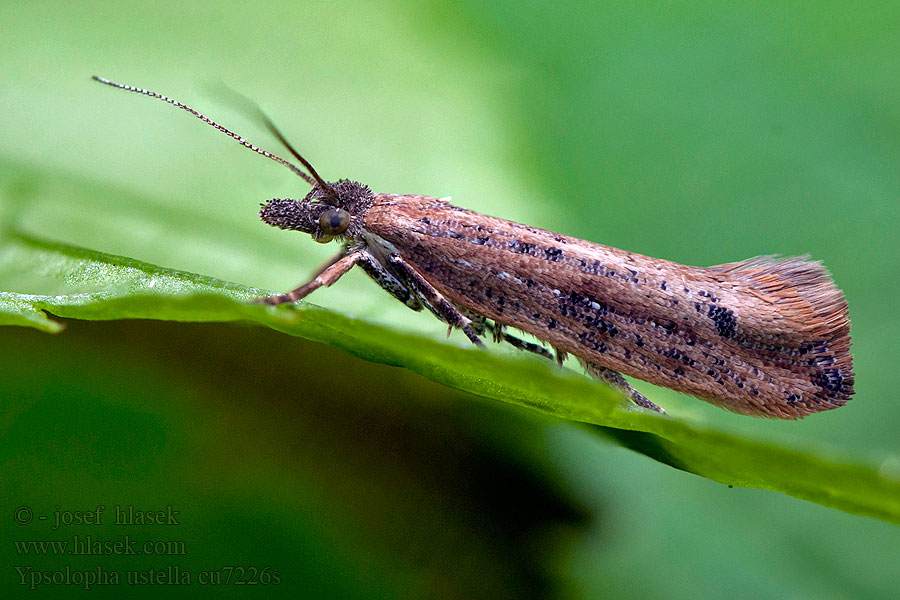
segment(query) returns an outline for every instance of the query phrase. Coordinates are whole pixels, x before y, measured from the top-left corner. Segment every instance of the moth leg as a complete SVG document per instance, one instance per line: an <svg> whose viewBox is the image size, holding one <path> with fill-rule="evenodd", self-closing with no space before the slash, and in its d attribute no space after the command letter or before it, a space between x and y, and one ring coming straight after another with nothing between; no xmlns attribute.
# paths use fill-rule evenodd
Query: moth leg
<svg viewBox="0 0 900 600"><path fill-rule="evenodd" d="M363 251L360 259L359 266L382 288L413 310L419 311L423 308L423 304L419 297L412 293L406 285L405 285L391 273L372 255L369 252Z"/></svg>
<svg viewBox="0 0 900 600"><path fill-rule="evenodd" d="M581 363L587 373L595 378L621 390L636 404L643 407L660 413L665 414L665 411L638 392L629 384L621 374L613 370L600 365L582 360Z"/></svg>
<svg viewBox="0 0 900 600"><path fill-rule="evenodd" d="M484 345L472 326L472 321L464 315L420 274L397 254L391 254L388 258L389 262L397 267L407 279L417 293L421 295L426 304L433 308L435 313L449 325L460 328L473 343L479 346Z"/></svg>
<svg viewBox="0 0 900 600"><path fill-rule="evenodd" d="M320 287L328 287L349 271L361 258L361 251L356 251L342 256L346 250L332 258L331 264L325 265L313 279L305 284L287 293L258 299L257 301L275 306L285 303L298 301Z"/></svg>
<svg viewBox="0 0 900 600"><path fill-rule="evenodd" d="M485 323L485 328L493 334L496 342L505 342L518 349L534 353L551 360L554 360L554 355L548 350L541 345L526 341L506 333L501 326L495 324Z"/></svg>
<svg viewBox="0 0 900 600"><path fill-rule="evenodd" d="M479 336L484 335L485 331L488 330L489 326L485 317L462 306L455 305L458 311L464 316L470 320L470 325L472 328Z"/></svg>
<svg viewBox="0 0 900 600"><path fill-rule="evenodd" d="M359 250L358 246L352 248L344 246L338 252L323 263L314 271L313 278L317 277L334 264L349 254Z"/></svg>
<svg viewBox="0 0 900 600"><path fill-rule="evenodd" d="M486 332L491 333L494 343L500 343L505 342L518 349L534 353L549 359L553 359L553 355L541 345L529 342L516 337L507 333L504 325L489 322L485 317L462 307L458 307L461 313L471 320L473 329L480 335Z"/></svg>
<svg viewBox="0 0 900 600"><path fill-rule="evenodd" d="M554 347L556 354L555 358L559 366L561 367L568 356L568 353L558 348Z"/></svg>

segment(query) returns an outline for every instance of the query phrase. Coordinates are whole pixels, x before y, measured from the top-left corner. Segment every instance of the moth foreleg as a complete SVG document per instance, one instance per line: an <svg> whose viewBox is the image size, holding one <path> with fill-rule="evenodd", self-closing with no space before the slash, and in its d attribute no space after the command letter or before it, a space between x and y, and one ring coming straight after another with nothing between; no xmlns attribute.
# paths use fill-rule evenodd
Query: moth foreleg
<svg viewBox="0 0 900 600"><path fill-rule="evenodd" d="M414 291L422 296L425 302L434 309L435 313L450 326L460 328L473 343L480 346L484 345L471 324L471 320L464 315L417 271L397 254L392 254L388 257L388 261L399 269L413 287Z"/></svg>
<svg viewBox="0 0 900 600"><path fill-rule="evenodd" d="M391 273L372 255L368 252L363 252L360 260L359 265L377 284L389 293L412 309L418 311L423 308L423 304L418 296L411 292L410 289L399 280Z"/></svg>
<svg viewBox="0 0 900 600"><path fill-rule="evenodd" d="M619 372L588 361L581 360L580 362L587 373L595 378L621 390L637 405L665 414L665 412L662 408L650 401L631 386Z"/></svg>
<svg viewBox="0 0 900 600"><path fill-rule="evenodd" d="M314 271L313 278L317 277L341 259L350 254L358 251L363 247L358 245L353 247L343 246L338 252L323 263Z"/></svg>
<svg viewBox="0 0 900 600"><path fill-rule="evenodd" d="M320 287L328 287L349 271L360 259L362 252L356 251L345 255L345 250L333 257L331 264L324 265L312 280L297 288L287 293L258 299L257 301L272 305L277 305L285 303L298 301Z"/></svg>

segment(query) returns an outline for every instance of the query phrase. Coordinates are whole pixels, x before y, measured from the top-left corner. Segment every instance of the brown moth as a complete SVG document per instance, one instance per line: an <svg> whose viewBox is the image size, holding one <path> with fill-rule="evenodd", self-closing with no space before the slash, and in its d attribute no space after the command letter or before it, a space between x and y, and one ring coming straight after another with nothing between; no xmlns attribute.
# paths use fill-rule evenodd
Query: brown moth
<svg viewBox="0 0 900 600"><path fill-rule="evenodd" d="M854 392L847 302L822 265L805 257L791 258L762 257L710 267L695 267L645 256L470 211L432 197L404 194L376 194L363 184L348 180L327 183L262 114L265 124L307 171L254 145L187 106L156 93L96 77L101 83L163 100L189 112L258 153L287 166L313 187L304 199L270 199L258 212L263 221L279 228L305 232L320 242L339 241L342 249L320 269L312 280L288 293L260 300L272 305L298 301L319 287L330 286L356 264L392 295L414 310L427 309L451 328L460 328L475 345L482 345L481 336L490 333L495 340L552 358L550 351L507 333L508 328L524 331L553 347L560 363L567 354L575 355L589 374L623 390L637 405L664 412L628 385L621 373L692 395L735 412L756 416L792 419L843 406Z"/></svg>

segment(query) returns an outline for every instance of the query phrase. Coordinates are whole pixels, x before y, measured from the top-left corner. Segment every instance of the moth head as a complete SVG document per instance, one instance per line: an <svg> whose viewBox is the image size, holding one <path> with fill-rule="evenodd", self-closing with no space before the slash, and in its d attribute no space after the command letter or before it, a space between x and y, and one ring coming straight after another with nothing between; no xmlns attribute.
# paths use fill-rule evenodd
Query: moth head
<svg viewBox="0 0 900 600"><path fill-rule="evenodd" d="M326 243L335 239L358 238L363 234L363 220L374 196L368 187L357 182L344 180L329 184L327 190L317 186L302 200L292 199L273 199L263 204L259 213L262 220L268 224L282 229L301 231L309 234L319 243Z"/></svg>

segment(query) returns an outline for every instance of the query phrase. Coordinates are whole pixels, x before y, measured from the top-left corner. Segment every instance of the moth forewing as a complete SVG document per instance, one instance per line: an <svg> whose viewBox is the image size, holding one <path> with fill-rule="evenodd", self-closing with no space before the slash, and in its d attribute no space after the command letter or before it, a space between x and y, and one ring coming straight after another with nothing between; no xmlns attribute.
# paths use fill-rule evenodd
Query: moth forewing
<svg viewBox="0 0 900 600"><path fill-rule="evenodd" d="M417 196L377 195L366 216L366 228L394 244L408 261L451 301L499 324L523 330L586 362L693 395L739 413L792 419L843 405L853 392L852 360L849 353L849 320L845 301L821 265L801 258L761 258L708 268L686 266L475 213L432 198Z"/></svg>

